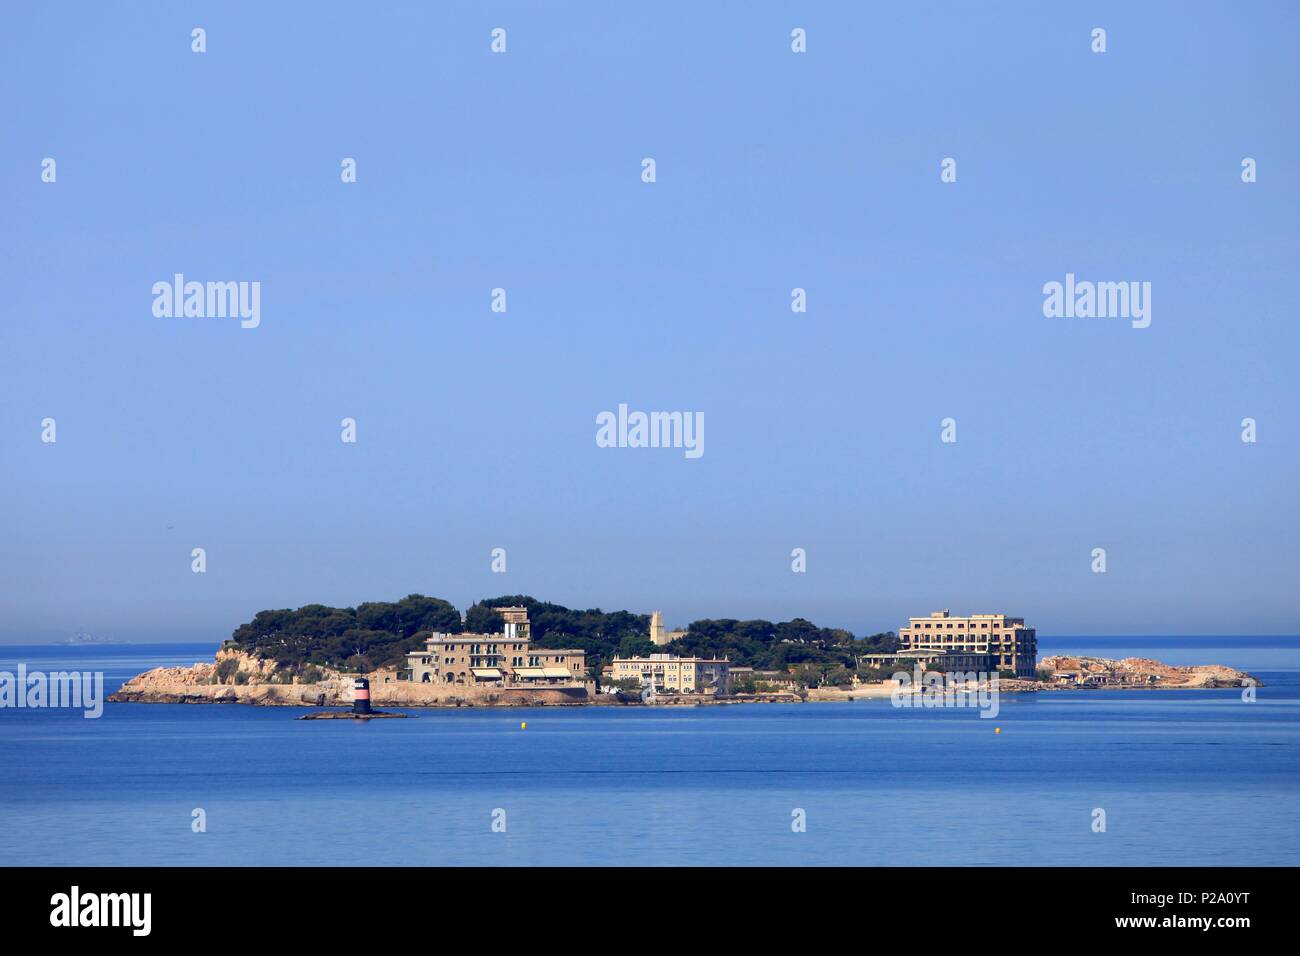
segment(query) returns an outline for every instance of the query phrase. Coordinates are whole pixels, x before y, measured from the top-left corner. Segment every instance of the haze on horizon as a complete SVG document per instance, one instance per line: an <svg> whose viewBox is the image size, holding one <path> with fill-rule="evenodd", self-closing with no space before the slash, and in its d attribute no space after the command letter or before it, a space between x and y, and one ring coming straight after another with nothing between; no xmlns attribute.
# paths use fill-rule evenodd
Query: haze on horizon
<svg viewBox="0 0 1300 956"><path fill-rule="evenodd" d="M1300 275L1300 85L1294 81L1300 8L1279 1L1252 6L1249 30L1232 7L1176 17L1177 4L1101 4L1085 13L1027 2L936 11L894 6L795 13L775 7L692 9L503 6L297 12L250 4L195 11L157 2L79 11L75 23L37 5L10 12L0 43L5 135L0 143L4 308L0 345L0 643L48 642L84 631L125 641L220 640L260 609L435 596L464 608L477 599L519 593L575 608L662 610L670 627L707 617L793 618L870 634L938 609L1021 615L1043 635L1300 634L1296 288ZM151 285L178 273L197 280L261 282L261 323L153 317ZM1066 277L1152 283L1152 323L1044 317L1042 285ZM706 453L596 446L596 416L626 403L634 409L702 411ZM508 27L509 54L488 53L489 30ZM809 53L790 54L790 27L807 28ZM1090 53L1088 31L1106 26L1109 52ZM209 52L190 53L189 29L203 23ZM940 160L957 158L958 182L939 183ZM57 183L40 182L42 157L58 159ZM1258 160L1258 183L1240 182L1244 156ZM341 158L357 159L357 183L340 182ZM490 312L490 290L507 289L508 312ZM793 287L807 289L808 312L791 313ZM357 443L340 442L341 419L356 419ZM507 573L491 572L491 549L507 549ZM807 550L807 573L791 573L792 548ZM1239 440L1244 417L1258 421L1257 443ZM40 442L44 418L57 419L57 443ZM939 441L944 418L957 420L957 443ZM190 572L194 547L206 549L207 573ZM657 160L657 182L640 181L645 156ZM1107 549L1106 574L1089 569L1096 547Z"/></svg>

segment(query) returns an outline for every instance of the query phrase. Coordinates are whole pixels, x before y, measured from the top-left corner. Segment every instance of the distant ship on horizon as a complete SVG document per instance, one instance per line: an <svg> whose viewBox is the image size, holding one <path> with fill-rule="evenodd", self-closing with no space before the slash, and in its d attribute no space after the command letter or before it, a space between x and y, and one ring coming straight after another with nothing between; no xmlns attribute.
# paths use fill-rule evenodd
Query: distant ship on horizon
<svg viewBox="0 0 1300 956"><path fill-rule="evenodd" d="M57 643L64 646L92 645L102 645L123 644L124 642L109 638L102 637L86 633L83 629L79 629L76 634Z"/></svg>

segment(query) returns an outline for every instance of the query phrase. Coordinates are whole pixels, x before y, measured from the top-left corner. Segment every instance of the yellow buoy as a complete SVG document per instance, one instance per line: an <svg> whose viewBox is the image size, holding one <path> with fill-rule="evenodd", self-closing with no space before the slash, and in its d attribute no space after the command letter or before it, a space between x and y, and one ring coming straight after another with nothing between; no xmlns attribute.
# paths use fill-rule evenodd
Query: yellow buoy
<svg viewBox="0 0 1300 956"><path fill-rule="evenodd" d="M521 722L521 730L526 728L526 720L525 722Z"/></svg>
<svg viewBox="0 0 1300 956"><path fill-rule="evenodd" d="M995 734L999 734L1001 733L1001 729L1002 728L999 727L995 728Z"/></svg>

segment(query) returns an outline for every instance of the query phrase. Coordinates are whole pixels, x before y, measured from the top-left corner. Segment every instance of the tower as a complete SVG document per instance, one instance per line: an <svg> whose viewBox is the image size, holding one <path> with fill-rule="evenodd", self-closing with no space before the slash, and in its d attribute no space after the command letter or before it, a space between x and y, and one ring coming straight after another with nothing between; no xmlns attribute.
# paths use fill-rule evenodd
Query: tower
<svg viewBox="0 0 1300 956"><path fill-rule="evenodd" d="M668 640L665 634L661 611L656 610L651 614L650 631L650 639L653 644L657 646L663 646L667 644Z"/></svg>
<svg viewBox="0 0 1300 956"><path fill-rule="evenodd" d="M497 607L496 609L505 622L504 631L505 640L527 642L531 641L531 631L527 608L522 606Z"/></svg>
<svg viewBox="0 0 1300 956"><path fill-rule="evenodd" d="M369 683L366 677L356 677L354 681L354 700L352 714L371 714Z"/></svg>

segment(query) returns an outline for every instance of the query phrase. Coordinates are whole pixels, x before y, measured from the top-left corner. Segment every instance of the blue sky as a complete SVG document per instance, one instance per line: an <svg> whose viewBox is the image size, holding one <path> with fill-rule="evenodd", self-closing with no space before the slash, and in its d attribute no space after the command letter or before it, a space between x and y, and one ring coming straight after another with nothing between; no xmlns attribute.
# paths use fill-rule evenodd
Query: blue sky
<svg viewBox="0 0 1300 956"><path fill-rule="evenodd" d="M1297 278L1300 255L1300 7L1287 3L819 5L729 3L312 5L37 4L6 12L0 38L0 277L0 641L41 641L85 630L128 640L218 640L261 608L436 595L463 607L479 597L522 592L571 606L663 610L670 626L707 616L792 617L871 633L940 607L1021 614L1045 633L1298 633ZM192 279L261 281L262 324L152 316L151 284L179 272ZM1041 286L1065 277L1152 282L1152 323L1043 317ZM707 451L597 448L594 416L618 406L704 412ZM808 54L790 53L791 28L808 30ZM489 32L505 27L509 52L491 55ZM808 313L790 312L791 288L807 288ZM491 288L507 289L508 313L489 311ZM190 52L192 27L207 29L208 53ZM939 182L940 160L957 159L958 182ZM190 573L191 548L206 548L208 572ZM340 182L341 158L357 159L358 182ZM340 442L341 418L357 419L358 442ZM1107 29L1107 53L1090 52L1090 30ZM939 441L942 418L957 419L957 443ZM1245 156L1258 160L1258 183L1239 180ZM1258 420L1258 443L1239 440L1245 416ZM1094 547L1107 549L1107 574L1090 573ZM57 419L57 444L40 442L43 418ZM793 547L807 549L807 573L790 572ZM57 183L40 181L42 158L57 159ZM507 574L489 570L494 547L507 550ZM640 181L645 156L657 160L657 183Z"/></svg>

